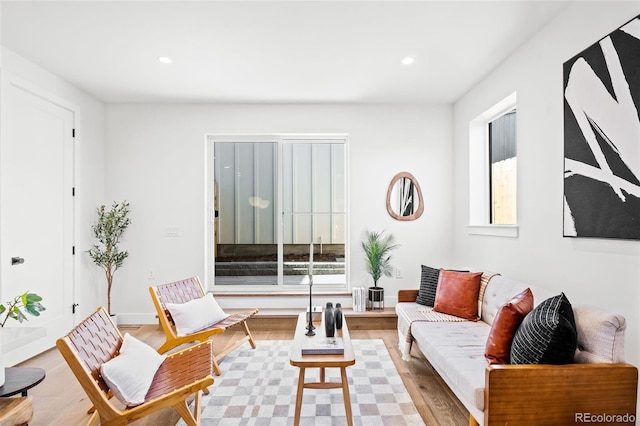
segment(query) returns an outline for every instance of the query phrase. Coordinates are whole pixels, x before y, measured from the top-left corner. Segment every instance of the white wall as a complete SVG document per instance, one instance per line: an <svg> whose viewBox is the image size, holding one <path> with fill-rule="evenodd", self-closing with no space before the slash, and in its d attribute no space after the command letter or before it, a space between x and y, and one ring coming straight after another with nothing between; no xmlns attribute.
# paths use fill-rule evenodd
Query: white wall
<svg viewBox="0 0 640 426"><path fill-rule="evenodd" d="M2 70L26 82L41 95L49 99L62 102L75 113L76 140L75 157L75 180L76 184L75 211L75 229L76 255L74 270L76 303L80 304L76 316L77 322L92 313L98 305L103 304L104 278L83 252L88 248L92 238L90 227L95 219L95 207L104 202L104 106L92 97L11 51L2 47ZM42 302L46 306L46 299Z"/></svg>
<svg viewBox="0 0 640 426"><path fill-rule="evenodd" d="M451 106L281 105L107 105L107 194L109 199L130 201L133 221L122 244L131 253L124 266L114 276L113 311L125 314L124 321L137 322L150 318L154 311L147 289L149 285L172 281L196 274L204 278L204 184L205 178L204 141L206 133L345 133L349 135L351 274L351 286L368 286L372 284L364 269L359 243L366 229L390 231L401 245L394 255L393 265L403 269L404 279L384 278L380 284L386 289L386 302L390 307L395 302L398 288L418 288L421 263L446 264L451 260ZM394 221L386 212L386 190L393 176L400 171L410 171L420 183L425 200L425 212L419 220L411 222ZM169 238L163 235L167 227L179 227L181 236ZM153 271L154 279L147 279L148 271Z"/></svg>
<svg viewBox="0 0 640 426"><path fill-rule="evenodd" d="M627 322L626 347L627 361L640 366L640 242L596 239L571 239L562 237L563 203L563 97L562 64L567 60L640 13L640 3L636 2L575 2L565 11L455 104L454 109L454 214L454 243L455 259L474 266L498 272L526 283L546 287L558 292L563 291L574 305L591 304L625 315ZM468 138L469 122L513 91L517 91L518 126L518 218L520 235L517 239L471 235L466 232L469 216Z"/></svg>

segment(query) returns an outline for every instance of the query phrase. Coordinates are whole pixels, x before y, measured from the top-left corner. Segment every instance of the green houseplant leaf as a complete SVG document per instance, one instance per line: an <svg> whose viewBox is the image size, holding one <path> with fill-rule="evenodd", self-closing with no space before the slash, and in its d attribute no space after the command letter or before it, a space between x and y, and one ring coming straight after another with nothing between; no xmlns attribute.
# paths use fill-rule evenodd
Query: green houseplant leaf
<svg viewBox="0 0 640 426"><path fill-rule="evenodd" d="M27 292L17 296L5 304L0 304L0 327L3 327L9 318L15 319L21 323L28 320L27 316L24 314L23 310L33 316L40 316L40 312L41 312L47 309L40 303L42 301L42 297L34 293Z"/></svg>

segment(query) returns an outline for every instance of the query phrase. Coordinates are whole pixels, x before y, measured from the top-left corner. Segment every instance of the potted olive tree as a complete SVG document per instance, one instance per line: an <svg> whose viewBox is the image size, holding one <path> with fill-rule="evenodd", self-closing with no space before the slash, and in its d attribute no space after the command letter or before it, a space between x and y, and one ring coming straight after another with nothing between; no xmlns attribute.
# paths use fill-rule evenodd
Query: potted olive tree
<svg viewBox="0 0 640 426"><path fill-rule="evenodd" d="M391 257L390 252L399 247L399 245L394 243L394 237L391 235L384 235L384 231L380 232L373 232L367 231L365 240L362 243L362 247L365 254L366 271L370 274L374 282L374 287L369 287L368 298L371 308L379 307L383 309L384 293L384 289L378 286L378 281L383 275L388 276L392 276L392 268L390 262Z"/></svg>
<svg viewBox="0 0 640 426"><path fill-rule="evenodd" d="M98 219L92 227L95 239L99 242L93 245L87 252L95 264L102 268L105 273L107 284L107 312L112 316L111 307L111 293L113 281L113 276L116 270L122 266L124 261L128 256L128 252L120 249L118 245L123 234L131 222L129 215L129 204L126 200L120 203L114 202L109 211L104 204L97 209Z"/></svg>

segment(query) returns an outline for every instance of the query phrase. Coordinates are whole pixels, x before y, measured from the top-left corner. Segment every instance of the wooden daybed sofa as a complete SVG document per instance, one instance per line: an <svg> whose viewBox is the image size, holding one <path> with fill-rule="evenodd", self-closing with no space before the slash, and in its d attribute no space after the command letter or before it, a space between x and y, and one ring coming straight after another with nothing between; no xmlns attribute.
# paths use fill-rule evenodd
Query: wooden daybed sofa
<svg viewBox="0 0 640 426"><path fill-rule="evenodd" d="M419 290L400 290L396 308L401 351L404 359L409 361L412 346L417 347L470 413L470 425L562 425L586 423L611 424L635 424L636 416L638 372L636 367L624 362L624 335L626 327L625 318L605 311L597 307L573 306L577 336L577 347L573 360L566 365L532 364L514 364L492 365L485 358L486 343L498 309L516 295L530 287L536 305L555 295L544 289L533 287L496 274L483 273L478 298L478 321L448 320L432 312L432 308L416 303Z"/></svg>

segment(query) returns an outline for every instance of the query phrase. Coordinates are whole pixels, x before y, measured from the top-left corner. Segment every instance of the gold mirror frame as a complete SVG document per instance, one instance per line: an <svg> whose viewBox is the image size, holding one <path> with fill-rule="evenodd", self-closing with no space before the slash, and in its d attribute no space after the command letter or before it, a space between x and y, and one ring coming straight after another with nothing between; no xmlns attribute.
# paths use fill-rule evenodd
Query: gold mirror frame
<svg viewBox="0 0 640 426"><path fill-rule="evenodd" d="M387 193L386 202L387 210L390 216L397 220L404 221L410 221L418 219L422 214L424 210L424 203L420 187L415 177L411 173L405 172L400 172L395 175L389 185ZM413 195L414 203L413 201L414 209L412 213L404 215L400 212L395 211L392 205L391 197L396 185L400 182L405 182L405 179L411 183L413 187ZM417 208L415 202L417 199Z"/></svg>

